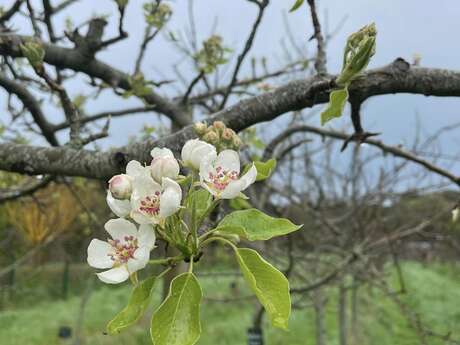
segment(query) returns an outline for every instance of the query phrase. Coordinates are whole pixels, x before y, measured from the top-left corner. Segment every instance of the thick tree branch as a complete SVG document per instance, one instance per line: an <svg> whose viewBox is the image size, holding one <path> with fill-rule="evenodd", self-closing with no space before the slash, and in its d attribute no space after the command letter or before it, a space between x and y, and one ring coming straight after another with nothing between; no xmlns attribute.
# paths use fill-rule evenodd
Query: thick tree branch
<svg viewBox="0 0 460 345"><path fill-rule="evenodd" d="M60 148L49 148L10 144L0 144L0 169L10 171L33 174L46 174L80 176L104 179L123 170L126 163L132 158L146 163L151 159L148 154L153 146L168 146L177 153L187 139L194 137L193 126L188 126L182 130L158 140L147 140L107 152L98 152L86 150L74 150L66 147ZM282 114L327 102L330 87L334 80L334 76L329 76L325 78L314 77L291 82L271 92L243 100L233 106L219 112L210 117L208 121L222 120L230 127L239 131L257 123L271 120ZM350 85L350 92L352 96L363 101L371 96L399 93L406 93L439 96L451 96L460 97L460 72L438 69L422 68L418 67L404 70L391 64L382 68L368 71Z"/></svg>

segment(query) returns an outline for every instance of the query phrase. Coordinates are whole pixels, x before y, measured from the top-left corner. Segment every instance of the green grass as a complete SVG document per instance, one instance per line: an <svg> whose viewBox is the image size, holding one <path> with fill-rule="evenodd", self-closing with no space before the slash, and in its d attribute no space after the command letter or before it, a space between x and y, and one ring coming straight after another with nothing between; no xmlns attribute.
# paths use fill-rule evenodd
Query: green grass
<svg viewBox="0 0 460 345"><path fill-rule="evenodd" d="M400 297L415 311L420 314L422 319L433 331L443 334L452 331L452 338L460 339L460 267L434 264L428 267L415 263L404 263L403 268L408 293ZM80 298L75 294L65 301L52 301L48 298L41 299L43 292L34 300L34 296L28 296L29 307L23 303L11 304L9 308L0 312L0 345L53 345L64 344L57 339L58 328L63 325L74 327L80 306ZM126 303L130 289L128 285L112 287L96 282L97 288L92 294L86 308L83 332L85 344L96 345L115 345L150 344L148 328L150 311L138 324L117 336L103 335L105 325ZM359 294L360 298L358 318L360 334L357 343L386 345L395 344L402 345L419 343L416 333L401 314L398 306L375 289L362 287ZM206 300L202 306L202 325L203 333L199 344L204 345L246 344L246 330L250 325L253 312L256 305L252 299L244 299L233 303L219 303ZM290 323L290 331L286 332L272 328L268 323L264 324L265 337L267 345L300 345L315 344L314 333L314 315L311 309L294 310ZM236 279L237 287L231 288L234 277L219 278L203 277L201 281L205 295L215 298L227 298L233 296L245 296L249 294L240 278ZM336 290L330 288L327 292L329 299L326 312L327 344L338 344L337 335ZM390 277L393 287L397 288L396 274L391 272ZM444 344L440 340L429 338L428 344ZM159 305L159 288L152 305Z"/></svg>

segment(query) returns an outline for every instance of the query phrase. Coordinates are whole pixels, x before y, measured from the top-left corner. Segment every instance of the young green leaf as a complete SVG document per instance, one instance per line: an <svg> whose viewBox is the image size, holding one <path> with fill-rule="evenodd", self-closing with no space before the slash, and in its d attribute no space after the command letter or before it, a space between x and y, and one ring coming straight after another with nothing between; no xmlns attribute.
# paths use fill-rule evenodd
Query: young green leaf
<svg viewBox="0 0 460 345"><path fill-rule="evenodd" d="M152 291L157 278L153 276L143 281L137 286L133 290L127 306L112 319L108 324L106 328L108 334L116 334L138 321L145 311L149 304Z"/></svg>
<svg viewBox="0 0 460 345"><path fill-rule="evenodd" d="M256 181L261 181L266 179L271 176L271 175L276 167L277 161L276 163L276 159L270 159L265 162L259 161L255 161L254 164L257 170L257 174ZM251 168L252 164L247 164L243 170L243 174L245 173Z"/></svg>
<svg viewBox="0 0 460 345"><path fill-rule="evenodd" d="M252 208L252 205L246 199L239 197L232 199L229 200L229 206L234 210L239 210L248 209Z"/></svg>
<svg viewBox="0 0 460 345"><path fill-rule="evenodd" d="M251 241L260 240L267 240L279 236L288 234L301 228L301 226L296 225L287 219L271 217L256 209L252 208L253 209L242 210L233 212L224 217L216 228L221 232L236 234Z"/></svg>
<svg viewBox="0 0 460 345"><path fill-rule="evenodd" d="M304 0L296 0L295 4L293 6L290 10L289 12L292 12L296 10L301 7L301 6L304 2Z"/></svg>
<svg viewBox="0 0 460 345"><path fill-rule="evenodd" d="M194 345L198 340L201 332L200 317L200 312L199 308L202 296L202 290L196 278L193 273L184 273L173 279L168 296L158 309L154 312L151 325L151 337L154 345Z"/></svg>
<svg viewBox="0 0 460 345"><path fill-rule="evenodd" d="M291 308L291 303L289 289L289 282L282 273L265 260L254 250L246 248L238 248L235 253L241 270L247 283L265 309L270 319L273 326L278 328L287 329Z"/></svg>
<svg viewBox="0 0 460 345"><path fill-rule="evenodd" d="M212 203L212 196L207 190L201 189L197 189L191 193L187 199L187 207L190 208L194 205L196 210L196 217L199 218L203 215L210 206Z"/></svg>
<svg viewBox="0 0 460 345"><path fill-rule="evenodd" d="M321 124L323 125L334 118L340 117L342 114L345 106L348 99L348 90L346 87L342 89L335 90L330 93L330 100L327 107L321 114Z"/></svg>

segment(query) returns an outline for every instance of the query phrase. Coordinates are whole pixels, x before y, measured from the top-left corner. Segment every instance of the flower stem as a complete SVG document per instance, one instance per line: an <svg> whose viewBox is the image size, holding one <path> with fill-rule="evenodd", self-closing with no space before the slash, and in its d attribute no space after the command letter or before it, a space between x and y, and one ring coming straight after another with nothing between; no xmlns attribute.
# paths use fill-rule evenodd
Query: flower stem
<svg viewBox="0 0 460 345"><path fill-rule="evenodd" d="M137 275L137 272L134 272L129 276L131 281L134 286L137 286L139 283Z"/></svg>
<svg viewBox="0 0 460 345"><path fill-rule="evenodd" d="M170 257L162 259L149 260L149 264L156 265L172 265L176 262L180 261L184 259L184 256L182 255L177 255L179 256Z"/></svg>
<svg viewBox="0 0 460 345"><path fill-rule="evenodd" d="M221 242L230 246L234 250L235 250L236 252L237 248L234 243L227 239L222 237L213 237L209 238L200 243L200 248L204 247L205 246L214 241Z"/></svg>
<svg viewBox="0 0 460 345"><path fill-rule="evenodd" d="M193 256L194 255L190 256L190 262L189 266L188 273L192 273L193 271L193 266L194 260Z"/></svg>

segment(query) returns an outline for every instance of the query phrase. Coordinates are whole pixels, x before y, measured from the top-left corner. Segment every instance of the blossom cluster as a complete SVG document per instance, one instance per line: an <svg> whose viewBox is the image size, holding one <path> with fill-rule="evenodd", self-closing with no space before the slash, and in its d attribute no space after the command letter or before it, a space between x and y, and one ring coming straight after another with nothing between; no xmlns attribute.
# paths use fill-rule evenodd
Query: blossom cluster
<svg viewBox="0 0 460 345"><path fill-rule="evenodd" d="M151 152L152 160L150 165L144 167L139 161L131 160L126 167L126 173L114 176L110 180L106 198L108 206L118 218L109 220L105 225L106 230L112 238L106 242L93 238L88 248L88 264L96 269L109 269L97 274L100 280L107 283L114 284L125 281L135 272L145 267L148 263L151 251L155 246L155 229L164 233L166 220L177 213L183 206L183 193L178 181L187 177L180 175L180 166L187 168L191 176L199 177L198 186L205 189L216 199L231 199L245 196L241 193L256 180L257 172L254 164L242 175L239 152L229 149L218 152L215 146L198 139L193 139L186 142L181 151L181 161L177 160L170 149L155 147Z"/></svg>

